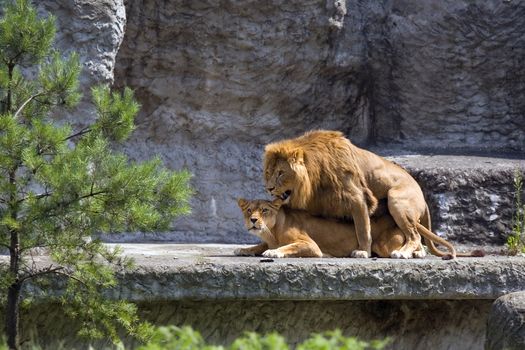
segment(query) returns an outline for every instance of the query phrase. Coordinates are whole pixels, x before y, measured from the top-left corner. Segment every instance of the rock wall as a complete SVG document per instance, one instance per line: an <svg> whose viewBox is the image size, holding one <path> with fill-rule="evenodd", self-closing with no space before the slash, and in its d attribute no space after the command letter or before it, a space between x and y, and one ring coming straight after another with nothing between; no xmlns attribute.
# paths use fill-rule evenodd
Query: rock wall
<svg viewBox="0 0 525 350"><path fill-rule="evenodd" d="M525 64L525 3L505 1L431 1L386 1L378 17L373 17L365 10L365 25L372 34L369 38L370 47L369 54L372 72L376 137L385 142L400 142L405 145L419 147L493 150L498 148L525 151Z"/></svg>
<svg viewBox="0 0 525 350"><path fill-rule="evenodd" d="M495 1L419 2L389 1L380 3L357 1L308 1L299 3L280 1L265 3L230 1L221 2L209 1L176 2L129 0L126 5L128 19L125 38L118 55L116 74L117 85L129 85L135 88L143 106L137 133L129 149L136 158L159 152L173 168L187 167L195 173L194 184L197 190L193 217L178 223L176 236L183 240L243 242L250 239L242 232L235 197L263 197L260 162L264 143L277 139L294 136L312 128L330 128L342 130L357 144L376 142L386 149L391 147L481 150L525 150L525 64L525 6L521 3Z"/></svg>
<svg viewBox="0 0 525 350"><path fill-rule="evenodd" d="M85 64L83 83L115 81L116 88L128 85L134 88L143 108L137 120L137 131L124 149L132 158L141 160L159 154L170 168L188 168L194 175L193 184L196 190L192 216L177 221L175 232L148 238L208 242L212 241L239 242L251 241L244 232L235 199L240 196L251 198L264 196L261 173L262 146L267 142L296 135L313 128L341 129L358 145L376 145L381 152L392 149L470 152L515 152L523 161L525 149L525 3L510 1L409 1L313 0L298 2L275 0L269 2L243 1L88 0L64 1L39 1L40 8L56 13L59 26L58 46L63 49L79 51ZM86 122L75 115L75 123ZM447 223L455 231L457 226Z"/></svg>
<svg viewBox="0 0 525 350"><path fill-rule="evenodd" d="M139 312L143 318L157 325L189 325L200 332L209 343L227 345L247 331L255 331L260 333L279 332L292 344L297 344L307 338L310 334L339 329L347 336L356 336L363 340L382 339L389 337L392 343L385 349L442 350L482 350L485 337L486 321L492 300L436 301L241 301L188 301L139 304ZM46 349L57 349L57 338L63 348L88 349L88 343L74 336L78 324L64 317L63 311L56 304L40 304L33 307L22 318L22 328L33 334ZM111 344L106 340L93 343L95 349L103 349ZM136 345L128 338L125 342L130 346Z"/></svg>
<svg viewBox="0 0 525 350"><path fill-rule="evenodd" d="M52 14L56 17L57 32L54 46L66 55L74 51L79 54L83 69L80 79L83 98L77 110L72 113L65 113L61 115L75 125L82 126L95 117L91 102L91 87L96 84L104 83L109 84L113 83L116 56L123 39L126 22L126 15L123 0L42 0L33 2L38 6L39 12L45 16Z"/></svg>
<svg viewBox="0 0 525 350"><path fill-rule="evenodd" d="M359 91L362 42L354 38L357 47L339 52L336 46L342 12L333 2L308 1L296 2L285 1L257 2L228 1L224 2L209 1L174 2L148 1L128 1L126 5L128 18L125 38L118 55L115 83L134 87L144 109L138 119L139 127L128 149L133 156L140 159L147 155L160 154L169 165L175 168L188 167L195 175L193 183L197 192L193 205L194 215L178 222L176 238L191 241L246 241L247 237L241 227L240 214L235 198L242 196L250 198L264 196L261 174L261 156L264 143L286 136L292 136L312 128L330 128L351 131L350 125L357 124L352 134L363 141L368 126L367 107ZM359 118L347 119L349 110L355 110Z"/></svg>

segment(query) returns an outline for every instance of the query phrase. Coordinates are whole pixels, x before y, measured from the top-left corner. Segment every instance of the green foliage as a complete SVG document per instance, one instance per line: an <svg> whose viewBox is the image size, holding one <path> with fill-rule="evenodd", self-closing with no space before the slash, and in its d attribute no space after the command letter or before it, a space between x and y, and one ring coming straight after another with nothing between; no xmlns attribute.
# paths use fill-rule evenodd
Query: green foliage
<svg viewBox="0 0 525 350"><path fill-rule="evenodd" d="M204 340L198 331L193 330L191 327L185 327L181 328L173 326L169 326L165 327L158 327L150 340L146 345L141 346L136 350L164 350L168 349L173 350L223 350L223 346L214 346L206 345Z"/></svg>
<svg viewBox="0 0 525 350"><path fill-rule="evenodd" d="M4 10L4 15L0 22L0 59L6 66L17 65L25 66L39 63L47 56L55 36L55 20L53 16L43 20L38 19L36 9L32 7L29 0L17 0L19 1L8 2Z"/></svg>
<svg viewBox="0 0 525 350"><path fill-rule="evenodd" d="M187 326L181 328L174 326L156 327L152 336L147 343L137 348L137 350L287 350L294 347L287 344L285 339L280 335L276 333L272 333L262 336L256 333L249 332L237 339L228 347L206 344L200 333ZM310 337L295 347L298 350L379 350L384 349L390 340L374 340L370 342L362 341L354 337L346 337L338 330L319 334L314 334ZM121 343L113 347L104 349L124 350L125 348ZM41 348L33 342L29 347L35 350L40 350ZM0 350L5 350L2 346L2 342L0 337ZM63 349L60 346L58 350Z"/></svg>
<svg viewBox="0 0 525 350"><path fill-rule="evenodd" d="M134 119L140 107L127 87L122 93L112 92L108 85L91 88L97 117L93 124L76 131L72 125L55 123L53 114L57 106L73 109L80 101L79 82L81 67L78 55L74 53L64 59L59 52L51 50L55 32L54 18L39 19L29 0L8 1L0 21L0 247L16 250L18 265L0 266L0 297L5 298L7 288L28 281L45 286L51 275L61 275L68 281L65 292L60 298L68 315L81 320L82 328L79 334L94 338L108 337L118 343L117 329L122 328L132 335L144 340L152 331L151 326L138 320L135 306L125 302L109 302L103 295L116 286L115 271L132 267L132 262L120 255L121 251L108 248L99 241L85 238L100 233L168 230L174 218L190 213L189 200L193 190L189 187L190 174L186 171L174 172L166 169L158 158L142 163L129 161L124 154L111 151L111 144L126 140L134 128ZM53 261L49 266L35 265L29 252L34 247L45 247Z"/></svg>
<svg viewBox="0 0 525 350"><path fill-rule="evenodd" d="M93 99L97 109L99 117L92 129L98 134L103 135L111 140L121 141L125 140L134 129L134 117L137 113L140 107L133 97L133 93L131 89L125 88L123 95L116 93L111 93L108 86L99 86L92 89Z"/></svg>
<svg viewBox="0 0 525 350"><path fill-rule="evenodd" d="M232 343L230 350L288 350L289 348L284 338L276 333L272 333L262 336L256 333L252 332L247 332L244 336L239 338Z"/></svg>
<svg viewBox="0 0 525 350"><path fill-rule="evenodd" d="M189 327L185 327L181 328L173 326L157 328L152 338L147 344L140 347L136 350L224 350L225 348L221 346L214 346L206 345L200 333ZM388 344L389 340L373 341L369 342L361 341L353 337L346 337L342 335L341 331L338 330L321 334L315 334L300 344L295 349L302 350L381 350ZM227 349L232 350L287 350L291 348L283 337L276 333L272 333L262 336L256 333L250 332L234 341Z"/></svg>
<svg viewBox="0 0 525 350"><path fill-rule="evenodd" d="M515 209L512 222L512 233L507 239L507 248L510 255L515 255L519 253L525 253L525 205L523 204L521 196L523 188L523 178L520 170L516 169L514 177L514 203Z"/></svg>
<svg viewBox="0 0 525 350"><path fill-rule="evenodd" d="M377 350L382 349L389 343L389 339L381 340L374 340L370 342L362 341L352 337L344 337L339 329L331 332L327 332L324 334L315 334L297 347L297 350L360 350L373 349Z"/></svg>
<svg viewBox="0 0 525 350"><path fill-rule="evenodd" d="M39 86L42 97L40 98L41 102L46 98L45 105L62 105L66 107L74 107L79 101L82 96L78 90L79 86L79 77L81 70L80 62L78 54L72 53L70 57L63 61L58 51L53 51L47 63L41 66L39 77Z"/></svg>

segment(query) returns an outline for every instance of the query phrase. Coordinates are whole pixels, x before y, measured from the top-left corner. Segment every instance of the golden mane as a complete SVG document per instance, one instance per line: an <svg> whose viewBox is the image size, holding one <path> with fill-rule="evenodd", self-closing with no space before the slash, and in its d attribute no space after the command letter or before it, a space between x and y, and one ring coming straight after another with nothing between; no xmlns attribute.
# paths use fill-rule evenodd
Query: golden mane
<svg viewBox="0 0 525 350"><path fill-rule="evenodd" d="M354 150L355 146L338 131L315 130L306 133L298 138L285 140L269 144L265 147L264 170L271 172L278 160L288 161L296 174L297 180L294 186L296 192L301 194L292 197L290 205L294 208L310 210L314 206L326 206L327 202L314 204L312 202L321 198L318 194L325 188L329 188L336 193L342 193L345 186L344 182L347 177L352 177L353 181L363 190L370 215L377 209L377 201L368 187L357 162Z"/></svg>

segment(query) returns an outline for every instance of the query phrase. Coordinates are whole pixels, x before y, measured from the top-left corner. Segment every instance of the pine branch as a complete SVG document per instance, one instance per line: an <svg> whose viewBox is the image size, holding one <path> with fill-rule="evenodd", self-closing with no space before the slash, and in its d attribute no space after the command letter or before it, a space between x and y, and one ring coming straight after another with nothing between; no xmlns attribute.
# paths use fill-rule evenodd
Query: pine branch
<svg viewBox="0 0 525 350"><path fill-rule="evenodd" d="M80 279L76 277L74 277L71 273L67 273L62 271L58 271L54 273L65 276L68 278L72 279L78 282L84 286L84 287L89 288L88 284Z"/></svg>
<svg viewBox="0 0 525 350"><path fill-rule="evenodd" d="M26 106L29 103L34 99L44 94L45 93L41 92L33 95L24 102L15 113L14 116L15 120L21 112Z"/></svg>
<svg viewBox="0 0 525 350"><path fill-rule="evenodd" d="M81 136L88 133L92 131L93 130L89 127L86 127L80 130L80 131L65 138L63 141L66 141L76 137Z"/></svg>
<svg viewBox="0 0 525 350"><path fill-rule="evenodd" d="M27 275L20 279L20 283L22 283L28 280L32 279L36 277L43 276L43 275L55 273L60 274L59 271L63 270L65 268L62 266L60 266L53 268L53 264L47 267L47 268L39 270L36 272L31 273Z"/></svg>
<svg viewBox="0 0 525 350"><path fill-rule="evenodd" d="M45 192L47 193L44 193L37 195L33 198L38 199L39 199L51 196L54 193L50 192ZM28 199L29 199L29 196L22 198L17 201L17 203L19 203L23 202Z"/></svg>
<svg viewBox="0 0 525 350"><path fill-rule="evenodd" d="M30 245L21 247L20 250L21 253L26 251L29 250L36 248L47 248L51 246L52 245L44 244L37 244L33 245Z"/></svg>
<svg viewBox="0 0 525 350"><path fill-rule="evenodd" d="M84 198L94 197L98 195L107 193L107 191L103 190L95 192L93 192L93 184L91 187L90 193L80 196L79 196L73 200L66 202L58 203L58 206L66 206L71 204L79 200L86 199ZM35 196L34 198L39 199L51 196L55 193L53 192L47 192ZM19 199L17 203L23 202L29 198L29 197L30 196Z"/></svg>

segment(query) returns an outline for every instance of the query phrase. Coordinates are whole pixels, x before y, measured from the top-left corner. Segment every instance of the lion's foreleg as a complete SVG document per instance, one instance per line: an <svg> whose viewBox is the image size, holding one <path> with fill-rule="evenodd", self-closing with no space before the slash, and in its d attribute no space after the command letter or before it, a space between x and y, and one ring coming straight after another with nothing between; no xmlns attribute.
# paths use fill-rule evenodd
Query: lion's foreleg
<svg viewBox="0 0 525 350"><path fill-rule="evenodd" d="M262 256L275 258L294 257L322 257L322 253L318 246L313 242L296 242L280 247L276 249L271 249L264 252Z"/></svg>
<svg viewBox="0 0 525 350"><path fill-rule="evenodd" d="M268 249L268 247L267 243L260 243L258 245L246 248L241 248L235 249L234 254L238 256L255 256L260 255Z"/></svg>

